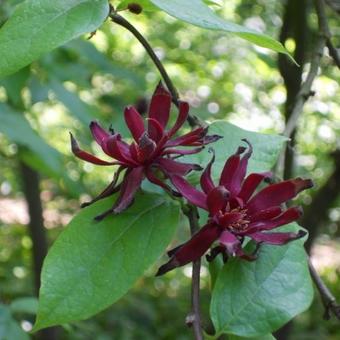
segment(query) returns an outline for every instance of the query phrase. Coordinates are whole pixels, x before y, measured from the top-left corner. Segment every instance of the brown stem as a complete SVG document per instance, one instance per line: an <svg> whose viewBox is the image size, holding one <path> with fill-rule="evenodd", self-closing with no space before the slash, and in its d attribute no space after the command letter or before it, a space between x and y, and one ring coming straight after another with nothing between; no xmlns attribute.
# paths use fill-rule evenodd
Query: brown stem
<svg viewBox="0 0 340 340"><path fill-rule="evenodd" d="M337 302L335 298L321 278L318 274L310 259L308 261L309 269L312 279L315 285L318 290L322 300L322 302L325 308L325 312L324 317L327 320L329 320L331 316L331 311L337 319L340 320L340 306Z"/></svg>
<svg viewBox="0 0 340 340"><path fill-rule="evenodd" d="M145 49L151 59L159 71L167 87L171 94L173 103L178 107L179 99L178 91L176 89L167 72L162 63L148 42L140 32L128 21L123 17L116 12L112 6L111 8L109 16L113 22L125 28L133 34L142 45ZM199 124L199 120L196 116L188 115L188 122L191 127L195 126Z"/></svg>
<svg viewBox="0 0 340 340"><path fill-rule="evenodd" d="M200 311L200 271L201 263L200 259L193 262L192 273L191 303L192 307L191 312L187 315L186 319L186 323L189 327L193 327L194 337L195 335L195 340L203 340L203 336L202 329ZM190 225L190 230L192 236L199 230L198 219L198 212L196 207L190 206L188 211L186 214L188 217Z"/></svg>

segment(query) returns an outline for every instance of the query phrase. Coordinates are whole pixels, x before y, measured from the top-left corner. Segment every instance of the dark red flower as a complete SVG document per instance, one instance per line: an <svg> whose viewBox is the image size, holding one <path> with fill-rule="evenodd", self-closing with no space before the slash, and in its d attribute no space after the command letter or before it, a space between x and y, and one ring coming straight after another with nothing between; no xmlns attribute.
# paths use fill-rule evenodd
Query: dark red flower
<svg viewBox="0 0 340 340"><path fill-rule="evenodd" d="M270 232L276 228L296 220L302 215L301 207L282 208L282 204L296 196L302 190L312 187L313 183L308 179L297 178L269 185L255 194L256 189L263 180L272 176L270 172L248 174L246 178L247 165L252 153L252 146L248 141L244 140L248 145L248 150L244 147L239 147L235 154L227 160L221 174L219 184L215 185L211 176L211 168L214 161L214 156L202 174L200 183L203 191L198 190L192 186L183 178L176 175L171 175L171 181L180 193L192 204L209 212L209 219L206 225L199 230L189 241L169 252L171 257L168 263L160 267L157 275L161 275L176 267L182 266L198 259L205 254L215 241L218 241L218 246L212 249L210 258L215 257L219 252L226 256L237 256L249 260L255 259L255 254L248 255L243 251L242 244L246 236L253 240L258 246L262 243L281 245L304 236L305 232L301 229L298 233L290 232Z"/></svg>
<svg viewBox="0 0 340 340"><path fill-rule="evenodd" d="M93 137L105 153L115 161L108 161L102 160L91 154L80 149L78 143L71 134L72 151L78 158L94 164L108 166L115 165L119 166L114 176L113 180L103 192L90 202L83 204L85 206L114 193L120 191L119 197L111 209L96 217L97 221L112 213L119 213L126 209L132 202L135 194L144 178L170 192L176 194L164 181L167 177L177 175L180 179L192 170L200 169L199 165L179 162L174 160L180 156L198 153L207 144L215 141L221 137L215 135L207 136L207 128L199 127L192 131L183 135L175 137L177 132L185 122L188 116L189 107L188 103L180 101L178 106L179 112L176 122L170 129L165 130L169 119L171 103L171 95L160 83L152 96L146 126L142 117L133 106L126 107L124 114L125 120L134 140L130 145L121 139L121 135L112 130L106 131L96 122L91 122L90 127ZM122 171L125 171L122 182L118 185L118 177ZM182 146L192 148L178 149ZM160 171L162 177L157 176Z"/></svg>

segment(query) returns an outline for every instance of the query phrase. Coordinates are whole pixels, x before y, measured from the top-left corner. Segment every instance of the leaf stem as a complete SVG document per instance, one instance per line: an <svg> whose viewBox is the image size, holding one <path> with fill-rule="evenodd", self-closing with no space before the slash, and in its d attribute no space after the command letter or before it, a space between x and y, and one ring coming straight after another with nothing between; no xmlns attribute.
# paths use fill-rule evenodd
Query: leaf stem
<svg viewBox="0 0 340 340"><path fill-rule="evenodd" d="M312 278L318 290L322 300L322 302L325 308L324 319L329 320L330 318L330 312L332 312L337 319L340 320L340 306L337 302L335 298L321 278L318 274L315 268L312 263L310 257L308 260L309 270Z"/></svg>
<svg viewBox="0 0 340 340"><path fill-rule="evenodd" d="M179 97L178 92L170 78L165 68L160 60L154 51L151 46L141 33L128 21L123 17L117 13L111 5L109 16L113 22L125 28L132 33L145 49L151 59L157 68L161 75L167 87L171 94L173 103L178 107L179 101ZM199 119L195 116L189 114L187 119L190 126L193 127L199 124Z"/></svg>
<svg viewBox="0 0 340 340"><path fill-rule="evenodd" d="M199 259L193 262L192 271L191 303L192 308L190 313L186 316L186 323L189 327L193 327L194 337L195 335L195 340L203 340L203 335L201 322L200 307L200 276L201 260ZM198 219L198 212L196 207L190 205L185 213L189 220L191 235L192 236L199 230Z"/></svg>

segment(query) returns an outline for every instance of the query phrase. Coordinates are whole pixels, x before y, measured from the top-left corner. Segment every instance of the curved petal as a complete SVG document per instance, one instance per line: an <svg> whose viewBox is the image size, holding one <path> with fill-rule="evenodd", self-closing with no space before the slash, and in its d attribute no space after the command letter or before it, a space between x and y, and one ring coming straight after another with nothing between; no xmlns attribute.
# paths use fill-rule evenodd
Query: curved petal
<svg viewBox="0 0 340 340"><path fill-rule="evenodd" d="M194 187L189 184L183 177L176 175L170 175L169 178L178 191L192 204L206 210L208 210L207 204L206 201L207 196L203 192L199 191Z"/></svg>
<svg viewBox="0 0 340 340"><path fill-rule="evenodd" d="M179 112L177 118L177 119L174 125L169 131L168 133L169 137L172 137L180 128L185 122L188 116L189 110L189 105L188 103L183 101L179 101L178 104L178 108Z"/></svg>
<svg viewBox="0 0 340 340"><path fill-rule="evenodd" d="M130 106L125 108L124 115L126 123L133 137L137 143L145 131L144 123L143 119L136 109L134 107Z"/></svg>
<svg viewBox="0 0 340 340"><path fill-rule="evenodd" d="M102 146L103 142L105 142L105 140L111 136L111 134L101 127L99 123L95 121L92 121L90 124L90 129L93 137L100 146Z"/></svg>
<svg viewBox="0 0 340 340"><path fill-rule="evenodd" d="M143 162L146 160L151 159L156 148L156 143L150 137L149 139L148 133L145 132L139 140L139 142L137 150L137 158L138 162Z"/></svg>
<svg viewBox="0 0 340 340"><path fill-rule="evenodd" d="M210 161L203 172L200 178L200 184L204 192L207 194L213 189L214 189L215 185L214 184L211 176L211 172L212 164L214 163L215 159L215 155L214 150L210 148L209 151L213 153L213 155Z"/></svg>
<svg viewBox="0 0 340 340"><path fill-rule="evenodd" d="M282 213L282 208L279 206L275 206L264 210L259 211L252 215L248 215L248 217L251 223L266 220L270 220L278 216Z"/></svg>
<svg viewBox="0 0 340 340"><path fill-rule="evenodd" d="M230 195L229 191L222 186L219 186L211 190L207 196L207 203L209 211L211 216L213 216L219 212L220 210L224 209L227 203L230 196Z"/></svg>
<svg viewBox="0 0 340 340"><path fill-rule="evenodd" d="M90 163L98 165L102 165L106 166L113 165L122 165L122 163L118 162L110 162L102 160L91 154L81 149L80 149L79 145L76 140L70 132L71 144L71 148L74 155L79 158Z"/></svg>
<svg viewBox="0 0 340 340"><path fill-rule="evenodd" d="M248 150L244 154L240 160L238 167L236 171L230 184L230 189L231 195L236 195L240 192L241 188L241 185L244 180L247 171L248 161L252 154L253 150L252 146L248 141L247 139L245 139L241 140L248 144Z"/></svg>
<svg viewBox="0 0 340 340"><path fill-rule="evenodd" d="M126 174L122 183L120 194L114 206L113 211L115 213L119 213L126 209L132 202L135 194L138 189L139 189L144 177L144 167L137 167L132 169L129 173Z"/></svg>
<svg viewBox="0 0 340 340"><path fill-rule="evenodd" d="M194 261L199 259L210 247L215 240L217 240L221 232L218 226L214 224L207 224L201 229L187 242L180 247L178 249L167 263L161 266L157 272L156 276L160 276L173 269Z"/></svg>
<svg viewBox="0 0 340 340"><path fill-rule="evenodd" d="M108 152L111 156L112 157L128 165L135 165L139 164L132 158L128 145L121 141L121 138L119 134L114 134L116 135L111 135L105 142L105 146Z"/></svg>
<svg viewBox="0 0 340 340"><path fill-rule="evenodd" d="M293 198L300 192L313 186L313 182L307 178L306 180L299 178L289 180L274 184L270 185L262 190L253 197L247 204L248 213L252 214L258 211L266 209L270 207L277 206Z"/></svg>
<svg viewBox="0 0 340 340"><path fill-rule="evenodd" d="M147 120L148 124L148 134L152 140L153 139L155 142L159 142L162 138L164 134L164 129L156 119L152 118L148 118Z"/></svg>
<svg viewBox="0 0 340 340"><path fill-rule="evenodd" d="M171 104L171 96L169 92L165 89L161 82L160 82L156 88L151 100L149 111L149 118L152 118L158 121L160 125L164 128L166 126L169 119L170 110Z"/></svg>
<svg viewBox="0 0 340 340"><path fill-rule="evenodd" d="M264 179L273 177L271 172L264 172L262 173L253 173L247 176L247 177L243 183L242 186L241 190L238 195L244 202L247 202L253 194L258 186Z"/></svg>
<svg viewBox="0 0 340 340"><path fill-rule="evenodd" d="M304 237L307 233L300 229L298 233L290 232L285 233L283 232L271 233L267 233L257 232L247 235L255 241L259 243L265 243L275 245L283 245L291 241Z"/></svg>
<svg viewBox="0 0 340 340"><path fill-rule="evenodd" d="M182 176L184 176L193 170L201 170L201 168L198 164L184 163L178 162L169 158L160 158L157 162L162 169L163 169L165 173L170 175L172 174L176 174Z"/></svg>
<svg viewBox="0 0 340 340"><path fill-rule="evenodd" d="M162 152L163 155L178 155L180 156L185 155L189 155L198 153L204 149L204 146L196 148L185 150L172 149L168 149ZM177 157L178 159L178 156Z"/></svg>
<svg viewBox="0 0 340 340"><path fill-rule="evenodd" d="M270 230L274 229L283 225L285 225L297 220L298 219L302 216L303 212L302 208L300 207L291 207L278 216L270 220L264 220L250 223L245 233L245 234L266 230Z"/></svg>
<svg viewBox="0 0 340 340"><path fill-rule="evenodd" d="M219 184L222 185L227 189L228 189L230 192L233 187L233 182L234 178L236 175L240 162L240 155L245 151L245 147L239 147L236 152L236 153L230 156L227 160L222 171Z"/></svg>
<svg viewBox="0 0 340 340"><path fill-rule="evenodd" d="M199 146L203 144L199 141L205 136L206 130L205 128L201 127L200 127L198 128L178 137L172 140L170 140L166 143L166 147L183 146L190 146L194 145L195 146Z"/></svg>

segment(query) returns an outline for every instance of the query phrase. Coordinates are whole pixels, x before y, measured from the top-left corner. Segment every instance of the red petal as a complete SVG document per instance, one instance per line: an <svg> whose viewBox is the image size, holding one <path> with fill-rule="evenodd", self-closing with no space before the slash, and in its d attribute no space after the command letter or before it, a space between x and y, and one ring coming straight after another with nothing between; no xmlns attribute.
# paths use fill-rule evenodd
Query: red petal
<svg viewBox="0 0 340 340"><path fill-rule="evenodd" d="M302 216L303 212L301 207L292 207L283 212L282 214L274 218L275 219L259 221L250 223L245 233L246 234L254 232L256 232L264 230L271 230L280 226L285 225L292 222L297 220L298 219Z"/></svg>
<svg viewBox="0 0 340 340"><path fill-rule="evenodd" d="M175 161L171 159L163 158L162 158L158 160L159 167L163 169L165 173L170 174L176 174L182 176L184 176L193 170L199 170L202 168L201 167L195 164L186 163L182 163Z"/></svg>
<svg viewBox="0 0 340 340"><path fill-rule="evenodd" d="M120 190L120 195L115 204L113 210L114 213L119 213L126 209L131 203L137 190L139 189L141 184L144 177L144 167L136 167L138 168L133 168L130 172L126 174L122 183L121 192Z"/></svg>
<svg viewBox="0 0 340 340"><path fill-rule="evenodd" d="M164 134L164 130L163 128L157 120L152 118L149 118L147 119L148 123L148 133L151 139L152 139L156 142L159 142L162 138Z"/></svg>
<svg viewBox="0 0 340 340"><path fill-rule="evenodd" d="M165 89L161 83L159 83L152 97L150 105L149 114L149 118L152 118L158 121L163 128L165 127L169 119L170 110L171 104L171 96L169 92Z"/></svg>
<svg viewBox="0 0 340 340"><path fill-rule="evenodd" d="M220 185L222 185L227 189L230 191L233 187L233 180L236 173L238 169L240 162L240 155L244 152L245 148L243 147L239 147L235 154L234 154L228 158L225 164L221 174L220 181Z"/></svg>
<svg viewBox="0 0 340 340"><path fill-rule="evenodd" d="M282 210L280 206L275 206L277 207L271 207L267 209L257 212L253 215L248 217L251 222L255 222L265 220L269 220L274 218L275 217L276 217L282 213Z"/></svg>
<svg viewBox="0 0 340 340"><path fill-rule="evenodd" d="M270 207L277 206L293 198L300 192L304 190L313 186L312 181L308 179L304 180L300 178L289 180L282 182L270 185L262 190L257 194L248 202L247 207L249 215L254 213L254 212L266 209Z"/></svg>
<svg viewBox="0 0 340 340"><path fill-rule="evenodd" d="M91 154L81 149L80 148L77 142L71 133L70 132L71 144L71 149L75 156L83 160L93 164L100 165L106 165L104 166L111 165L120 165L123 163L117 162L109 162L102 160Z"/></svg>
<svg viewBox="0 0 340 340"><path fill-rule="evenodd" d="M239 220L244 218L245 214L246 213L235 212L231 212L229 213L225 213L223 216L219 217L218 216L218 221L221 226L225 228L229 227L232 224L239 221Z"/></svg>
<svg viewBox="0 0 340 340"><path fill-rule="evenodd" d="M156 148L156 143L150 138L149 137L147 133L145 132L141 138L139 140L137 155L137 158L139 162L143 162L148 159L151 159Z"/></svg>
<svg viewBox="0 0 340 340"><path fill-rule="evenodd" d="M125 109L124 114L125 120L128 127L131 132L132 135L136 142L138 142L140 138L143 134L145 132L144 123L144 122L141 116L134 107L129 106Z"/></svg>
<svg viewBox="0 0 340 340"><path fill-rule="evenodd" d="M212 148L209 151L213 152L213 156L202 174L200 180L200 184L204 192L207 194L212 190L215 186L212 179L211 174L211 170L213 162L214 164L215 158L215 154Z"/></svg>
<svg viewBox="0 0 340 340"><path fill-rule="evenodd" d="M204 149L204 147L198 147L200 148L196 148L188 150L182 150L172 149L168 149L161 153L164 155L189 155L198 153Z"/></svg>
<svg viewBox="0 0 340 340"><path fill-rule="evenodd" d="M209 211L211 216L213 216L221 210L224 209L230 196L230 194L228 190L226 190L223 186L219 186L211 190L207 196L207 203Z"/></svg>
<svg viewBox="0 0 340 340"><path fill-rule="evenodd" d="M266 243L276 245L282 245L294 240L304 237L306 235L306 231L301 230L297 233L290 232L284 233L285 232L271 233L264 233L258 232L251 234L247 235L255 241L261 243Z"/></svg>
<svg viewBox="0 0 340 340"><path fill-rule="evenodd" d="M226 230L222 232L219 238L219 240L220 244L224 246L229 254L233 256L235 256L237 252L241 247L241 243L235 235Z"/></svg>
<svg viewBox="0 0 340 340"><path fill-rule="evenodd" d="M98 143L101 147L104 141L112 135L109 133L100 126L98 122L92 121L90 124L90 129L93 136L97 143Z"/></svg>
<svg viewBox="0 0 340 340"><path fill-rule="evenodd" d="M177 267L179 267L199 259L207 251L214 241L218 238L220 234L220 230L218 226L214 224L207 224L201 229L187 242L178 249L168 263L167 263L160 267L156 275L157 276L162 275L171 270Z"/></svg>
<svg viewBox="0 0 340 340"><path fill-rule="evenodd" d="M166 147L181 146L190 146L200 141L203 137L205 133L205 129L202 127L200 127L196 129L176 138L172 140L170 140L166 143ZM202 143L198 143L198 145L202 145Z"/></svg>
<svg viewBox="0 0 340 340"><path fill-rule="evenodd" d="M132 157L130 153L129 146L122 141L121 142L121 138L119 134L114 134L116 135L112 135L106 140L105 145L108 152L111 156L120 161L123 162L128 165L136 165L138 164Z"/></svg>
<svg viewBox="0 0 340 340"><path fill-rule="evenodd" d="M186 120L188 116L189 108L189 104L186 102L179 101L179 108L178 106L179 113L176 121L174 125L169 131L168 133L169 137L173 136L180 128L184 123Z"/></svg>
<svg viewBox="0 0 340 340"><path fill-rule="evenodd" d="M260 183L266 178L271 178L273 173L269 172L265 172L263 173L253 173L248 176L247 177L243 183L240 193L237 195L245 202L247 202L254 192Z"/></svg>
<svg viewBox="0 0 340 340"><path fill-rule="evenodd" d="M178 191L192 204L197 206L203 209L208 210L206 200L206 195L202 192L198 191L195 187L191 186L185 179L180 176L176 175L170 175L169 178Z"/></svg>
<svg viewBox="0 0 340 340"><path fill-rule="evenodd" d="M253 148L252 150L252 145L245 139L242 140L248 144L248 150L243 156L240 161L238 168L235 173L230 184L230 189L231 195L237 195L240 191L242 182L243 182L247 171L248 161L252 154Z"/></svg>

